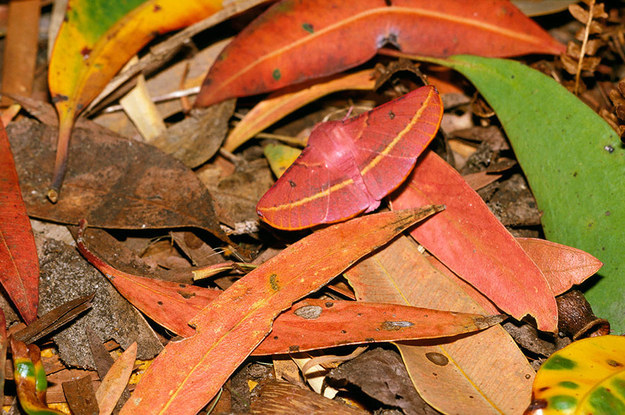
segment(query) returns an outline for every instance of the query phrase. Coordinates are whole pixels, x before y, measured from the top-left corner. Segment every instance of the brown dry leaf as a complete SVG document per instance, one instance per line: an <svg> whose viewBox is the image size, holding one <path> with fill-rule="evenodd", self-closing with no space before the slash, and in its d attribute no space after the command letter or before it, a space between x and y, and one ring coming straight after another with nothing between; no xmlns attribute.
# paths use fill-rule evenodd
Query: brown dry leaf
<svg viewBox="0 0 625 415"><path fill-rule="evenodd" d="M446 413L496 414L507 413L520 413L529 403L534 372L523 355L509 335L498 325L476 334L459 338L451 338L445 341L434 340L399 343L398 346L414 384L421 395L429 404ZM358 300L407 304L421 307L488 314L453 281L434 269L418 251L414 242L403 236L375 255L359 263L345 273L356 292Z"/></svg>
<svg viewBox="0 0 625 415"><path fill-rule="evenodd" d="M77 224L80 219L87 218L92 226L128 229L166 228L190 226L204 229L225 241L230 241L220 227L213 210L211 196L192 172L179 162L151 146L122 138L94 123L86 121L78 123L71 146L76 156L69 163L65 182L63 198L55 206L45 200L47 179L53 170L55 128L29 119L24 119L10 125L7 131L13 148L24 200L30 216L68 224ZM42 105L35 111L37 117L48 119L55 114L51 107Z"/></svg>
<svg viewBox="0 0 625 415"><path fill-rule="evenodd" d="M188 168L195 168L209 160L218 150L225 139L228 128L228 122L234 111L235 105L235 100L231 99L206 108L191 110L188 117L168 128L164 133L149 142L164 152L183 162Z"/></svg>

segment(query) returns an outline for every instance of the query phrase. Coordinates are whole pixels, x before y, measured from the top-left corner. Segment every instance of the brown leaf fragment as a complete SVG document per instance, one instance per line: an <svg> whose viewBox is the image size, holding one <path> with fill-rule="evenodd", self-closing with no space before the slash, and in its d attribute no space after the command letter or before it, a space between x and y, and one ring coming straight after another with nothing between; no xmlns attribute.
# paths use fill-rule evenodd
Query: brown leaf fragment
<svg viewBox="0 0 625 415"><path fill-rule="evenodd" d="M24 201L30 216L68 224L77 224L81 218L87 218L93 226L117 229L195 227L204 229L221 239L229 243L214 214L210 195L192 172L179 162L151 146L122 138L111 132L90 122L79 123L73 134L72 151L76 156L69 161L63 196L55 206L45 200L47 178L53 169L55 128L27 119L10 124L9 137L14 153Z"/></svg>
<svg viewBox="0 0 625 415"><path fill-rule="evenodd" d="M86 332L87 337L98 375L100 379L104 378L106 374L114 363L113 359L105 347L100 337L91 327L87 327Z"/></svg>
<svg viewBox="0 0 625 415"><path fill-rule="evenodd" d="M162 134L150 142L155 147L179 160L190 168L194 168L204 163L216 153L225 139L228 128L228 122L234 111L236 99L232 99L204 108L198 108L192 109L188 117L170 127Z"/></svg>
<svg viewBox="0 0 625 415"><path fill-rule="evenodd" d="M134 367L137 351L137 343L135 342L125 351L120 355L104 378L100 386L96 392L96 398L100 408L100 415L111 415L129 380Z"/></svg>
<svg viewBox="0 0 625 415"><path fill-rule="evenodd" d="M350 385L359 388L362 392L388 406L399 408L406 414L422 414L433 415L439 413L422 400L416 391L400 357L396 352L379 348L371 350L331 371L327 377L330 384L336 387Z"/></svg>
<svg viewBox="0 0 625 415"><path fill-rule="evenodd" d="M25 343L33 343L42 338L53 331L58 329L76 318L84 312L91 308L91 303L95 294L93 293L73 299L46 313L35 321L13 335L14 338Z"/></svg>
<svg viewBox="0 0 625 415"><path fill-rule="evenodd" d="M78 379L65 382L62 383L63 390L68 406L74 415L99 415L99 410L93 388L92 381L89 376L84 376Z"/></svg>
<svg viewBox="0 0 625 415"><path fill-rule="evenodd" d="M139 344L139 359L150 359L160 352L162 345L143 317L129 304L125 301L100 273L88 264L72 247L54 240L47 240L42 248L43 256L41 260L41 294L40 311L44 313L71 299L95 292L92 310L79 318L70 326L54 335L53 339L57 345L61 359L68 365L94 369L95 364L91 355L88 340L85 334L86 327L92 327L106 340L113 339L125 349L135 341Z"/></svg>
<svg viewBox="0 0 625 415"><path fill-rule="evenodd" d="M366 414L367 412L324 397L314 392L289 383L276 381L268 381L261 384L259 387L258 397L252 401L250 413L260 415L312 414L319 415L331 414L342 415L351 415Z"/></svg>

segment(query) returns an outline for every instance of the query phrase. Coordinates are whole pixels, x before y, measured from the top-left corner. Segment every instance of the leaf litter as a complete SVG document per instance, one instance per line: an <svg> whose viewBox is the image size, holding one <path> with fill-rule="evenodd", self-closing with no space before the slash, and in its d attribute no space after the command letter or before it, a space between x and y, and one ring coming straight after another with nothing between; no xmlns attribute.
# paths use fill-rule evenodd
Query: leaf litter
<svg viewBox="0 0 625 415"><path fill-rule="evenodd" d="M106 187L106 172L117 170L118 177L128 175L128 181L119 180L111 183L112 191L100 193L90 199L94 201L87 206L75 199L68 205L62 206L63 198L70 194L66 182L56 207L52 209L44 199L52 168L54 146L47 145L53 141L56 115L43 105L24 101L24 105L31 114L44 122L38 123L21 116L9 126L9 131L15 129L10 139L26 143L28 134L35 138L16 160L21 185L30 181L29 189L22 192L28 209L38 212L35 208L45 211L45 215L28 212L31 216L50 221L76 225L80 219L87 218L91 224L107 229L89 229L89 246L116 268L132 274L144 275L170 281L169 285L192 283L194 267L223 262L227 259L239 262L248 258L241 258L241 253L250 254L251 259L257 256L264 258L305 236L309 232L289 233L274 230L259 224L254 207L256 203L271 184L273 180L263 156L263 148L276 143L273 137L288 138L300 134L305 137L314 123L305 120L308 115L321 111L326 113L333 108L346 108L362 105L371 108L421 85L420 81L412 75L400 72L393 75L381 91L375 92L345 92L320 98L295 112L273 125L264 125L265 133L256 133L257 141L246 142L233 153L221 150L211 158L211 154L218 150L229 116L215 108L214 121L220 125L214 132L212 127L206 127L214 143L206 146L192 136L209 137L201 132L204 128L185 128L183 123L192 124L198 120L187 113L188 103L177 99L168 107L174 110L167 113L167 123L174 135L178 129L183 133L179 136L188 152L184 157L188 166L197 167L195 173L172 159L162 155L154 156L152 147L137 141L132 142L136 152L110 152L115 147L124 148L122 143L129 140L114 135L100 127L79 119L72 144L82 146L81 141L89 143L86 149L98 148L89 152L80 151L82 159L75 164L75 174L69 169L67 179L74 177L85 178L99 166L107 166L99 169L97 180L78 182L81 186L86 182L90 188L101 181ZM486 338L486 333L497 331L497 340L491 340L487 347L501 348L513 356L514 364L506 360L508 380L499 379L500 388L473 391L465 390L450 400L442 401L440 397L458 388L462 391L463 379L444 380L440 378L450 365L443 365L445 356L431 341L397 345L402 353L393 357L396 367L406 366L410 375L418 372L420 366L424 371L421 382L416 377L408 378L407 391L415 387L427 402L407 404L393 399L380 399L388 406L402 409L406 413L414 413L415 408L428 413L451 412L470 401L469 395L479 402L475 408L480 413L489 413L488 402L502 402L500 408L508 408L513 412L524 409L529 403L528 393L532 375L530 367L538 367L548 353L583 333L583 327L573 325L565 329L559 328L561 334L549 335L537 330L530 324L516 322L522 333L511 327L511 323L505 324L522 349L516 348L508 335L498 326L480 333L476 339ZM456 115L465 114L461 125L474 128L471 134L455 131L453 125L444 121L451 116L451 108L446 108L443 124L445 131L434 139L432 145L444 158L464 173L480 174L479 180L473 183L482 188L479 192L499 220L516 236L541 237L539 212L519 167L511 166L505 161L515 158L501 134L501 129L492 112L486 109L477 110L478 103L469 103L473 90L456 80L453 84L457 92L462 88L466 97L456 103L453 110ZM565 291L572 285L581 283L600 266L596 260L570 248L548 247L543 242L535 242L539 248L547 251L534 253L538 267L544 274L555 295ZM254 382L263 382L268 373L255 375L247 369L262 366L257 363L252 363L235 372L226 385L215 407L216 413L228 412L239 395L252 396L244 410L256 400ZM160 182L168 179L170 184L166 191L158 192L151 189L148 193L168 198L163 209L150 215L144 204L115 205L112 200L125 198L139 186ZM483 310L472 309L481 314L493 314L501 312L488 299L461 280L450 270L430 256L425 259L452 280L454 285ZM588 90L595 88L593 78L605 78L606 68L593 66L578 75L585 82L581 83L581 97L597 110L610 111L609 103L603 104L590 96ZM242 270L230 267L231 271L196 282L203 289L210 289L217 294L221 292L216 287L226 288L242 276ZM74 267L78 260L68 254L74 248L60 243L48 242L39 249L47 259L53 246L53 251L63 252L71 268L61 266L57 260L50 261L51 266L67 270L67 274L76 274ZM394 374L381 375L375 369L372 376L362 376L365 371L365 363L358 363L358 358L352 361L354 366L342 365L352 380L357 377L353 384L359 384L375 377L393 379ZM331 302L344 301L352 294L342 297L341 291L323 289L316 294L317 299L305 304L313 311ZM613 23L614 17L608 13L608 18L602 22L601 31L592 34L590 38L601 39L603 49L594 52L609 64L615 61L604 53L611 46L609 35L604 34ZM576 74L567 75L566 68L558 68L558 58L548 58L537 61L533 56L530 60L520 59L538 67L555 69L562 78L574 82ZM270 401L279 407L286 408L285 393L300 396L293 392L285 392L281 388L269 389L275 392L264 397L263 405ZM237 104L235 118L241 118L247 109L252 109L263 97L241 98ZM151 330L156 332L149 335L153 339L159 338L158 344L173 340L172 333L164 330L150 320ZM184 70L176 69L167 82L173 92L186 83ZM42 358L47 369L54 367L54 375L69 376L67 369L61 370L63 364L56 363L44 354ZM96 295L111 295L115 292L105 279L101 278L97 285ZM160 174L178 163L174 173L162 174L149 183L149 175L154 174L147 166L157 165ZM115 347L110 334L96 325L96 330L105 342L107 351ZM63 395L53 385L48 394L49 402L64 401ZM349 387L339 395L362 401L362 395L354 388ZM84 338L89 337L84 333L80 350L75 355L91 356L92 341L86 341L87 349L82 346ZM604 330L606 321L590 313L587 321ZM83 387L89 387L89 383L98 378L95 372L85 372L80 375L84 378ZM279 358L262 358L255 356L248 361L278 365ZM190 285L178 293L186 299L197 295ZM457 354L453 344L461 339L450 338L443 344L445 349ZM333 348L319 355L349 355L352 350L345 346L345 352L338 352ZM478 385L492 381L492 377L483 379L476 375L468 380ZM575 297L568 306L574 311L585 309ZM474 357L457 357L462 371ZM371 69L374 61L393 61L388 58L376 58L371 62L364 65L358 69ZM471 352L489 356L484 347L472 346ZM561 306L562 300L557 298L561 323L566 317L566 312ZM517 240L523 247L523 242L531 258L530 245L534 240ZM97 300L92 310L83 312L85 317L102 307ZM125 348L131 344L123 336L115 339ZM434 75L434 66L422 65L421 70ZM385 266L392 267L400 256L391 256ZM76 277L66 277L68 286L65 291L77 290L70 284ZM134 209L137 216L124 217L124 209ZM447 310L462 311L456 307L447 304L436 308ZM383 290L380 281L376 281L369 287L373 290ZM235 31L249 21L249 17L240 19ZM356 294L361 300L363 286L356 285ZM383 388L374 386L371 396L375 398L375 392L382 393ZM191 42L212 43L201 36ZM67 329L61 328L53 337L55 341ZM181 154L178 146L170 143L168 148ZM445 92L441 92L443 103L451 102ZM182 58L192 61L194 52L190 52ZM621 101L612 93L610 97L616 105ZM113 129L122 128L113 123L107 123L108 127ZM225 235L226 231L238 245L234 245ZM430 379L432 371L427 372L432 367L438 375ZM294 380L302 375L295 372L289 379ZM387 249L403 243L399 239ZM419 247L401 248L411 252ZM229 127L230 132L236 121L231 120ZM552 285L553 281L562 282L558 287ZM342 384L332 383L327 377L326 381L337 387ZM368 400L369 409L377 407ZM548 18L541 18L540 23L544 25ZM139 344L139 354L146 347ZM368 351L360 356L365 357L373 353ZM288 314L282 314L275 322L279 325L280 318ZM618 46L618 35L612 42ZM560 265L549 268L553 261ZM379 253L370 258L382 258ZM155 164L152 157L161 160ZM65 298L56 304L66 303ZM118 119L124 119L124 115L119 114ZM82 275L86 272L82 270L76 275ZM388 346L386 352L394 353ZM31 177L25 183L23 177ZM172 209L176 214L168 216ZM315 319L303 319L314 323ZM544 109L547 114L553 109ZM102 204L108 197L111 201ZM539 343L541 348L532 348ZM473 338L469 335L463 341ZM580 45L584 39L578 38ZM167 68L160 73L168 73ZM284 126L297 126L290 129ZM46 268L45 275L51 272ZM112 216L119 220L110 220ZM484 143L477 148L480 141ZM402 271L395 271L400 275ZM259 2L246 2L252 4Z"/></svg>

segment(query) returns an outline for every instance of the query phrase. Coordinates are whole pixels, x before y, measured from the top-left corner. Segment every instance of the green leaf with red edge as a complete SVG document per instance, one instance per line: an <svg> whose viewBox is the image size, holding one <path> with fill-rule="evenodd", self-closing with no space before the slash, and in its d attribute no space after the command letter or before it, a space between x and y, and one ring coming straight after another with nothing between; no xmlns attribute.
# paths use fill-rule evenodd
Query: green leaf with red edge
<svg viewBox="0 0 625 415"><path fill-rule="evenodd" d="M39 263L33 234L22 197L12 152L5 129L0 122L0 177L0 281L22 317L28 324L37 318L39 273Z"/></svg>
<svg viewBox="0 0 625 415"><path fill-rule="evenodd" d="M279 315L274 322L271 335L265 338L252 354L256 355L279 354L332 347L341 345L388 341L408 340L452 336L482 329L497 323L501 317L486 317L474 314L457 313L397 305L343 301L305 299L295 304L288 310ZM84 257L106 275L119 292L136 307L157 323L184 337L192 337L196 332L188 324L203 308L220 295L221 291L138 276L116 270L89 251L82 236L85 229L81 227L77 241L77 247Z"/></svg>
<svg viewBox="0 0 625 415"><path fill-rule="evenodd" d="M17 396L22 407L27 414L32 415L64 415L64 412L59 411L47 407L46 402L47 381L45 370L41 361L39 348L35 344L28 345L11 337L10 341L12 357L14 369L14 379L16 386Z"/></svg>
<svg viewBox="0 0 625 415"><path fill-rule="evenodd" d="M429 206L425 208L375 214L323 229L293 244L235 283L200 312L190 323L197 330L194 336L178 342L170 342L145 373L130 399L122 409L121 414L145 414L149 413L194 414L206 405L236 368L246 358L271 330L273 321L280 312L290 307L292 303L323 286L335 276L364 255L384 244L395 235L416 222L438 211L440 207Z"/></svg>
<svg viewBox="0 0 625 415"><path fill-rule="evenodd" d="M392 197L392 209L402 209L427 203L445 204L446 210L412 230L411 235L430 252L459 276L471 284L498 306L502 310L520 320L528 314L535 318L539 329L554 332L557 328L557 308L554 296L543 274L512 236L490 211L478 194L463 180L462 176L433 152L429 151L420 160L403 188Z"/></svg>
<svg viewBox="0 0 625 415"><path fill-rule="evenodd" d="M258 215L273 227L290 230L307 228L324 223L338 222L352 217L364 211L369 212L377 209L381 200L404 180L412 169L418 157L435 135L441 122L443 109L441 100L434 86L425 86L349 120L319 123L311 133L307 146L298 158L280 178L263 196L257 204Z"/></svg>
<svg viewBox="0 0 625 415"><path fill-rule="evenodd" d="M362 0L356 1L328 0L283 0L273 6L246 27L222 53L208 73L196 102L197 106L207 106L231 97L251 95L273 90L312 78L334 74L363 63L375 55L376 51L387 43L391 43L406 53L434 56L448 56L460 53L504 57L531 53L558 54L564 52L564 47L553 39L533 21L524 15L509 2L502 0L442 0L438 1L420 0Z"/></svg>

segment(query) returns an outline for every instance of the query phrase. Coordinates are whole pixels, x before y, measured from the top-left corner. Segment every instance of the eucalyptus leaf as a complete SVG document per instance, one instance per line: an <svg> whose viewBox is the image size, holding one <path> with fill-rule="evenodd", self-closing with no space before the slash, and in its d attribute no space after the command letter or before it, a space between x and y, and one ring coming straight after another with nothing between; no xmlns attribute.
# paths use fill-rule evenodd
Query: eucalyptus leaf
<svg viewBox="0 0 625 415"><path fill-rule="evenodd" d="M550 240L581 249L597 257L604 265L586 292L587 297L597 315L609 320L614 330L619 333L625 332L625 301L622 288L625 283L625 258L622 252L622 234L625 223L625 189L621 180L625 175L625 148L612 128L590 108L554 80L539 72L515 61L463 55L459 55L446 59L418 58L455 69L472 82L496 112L510 140L517 158L527 177L542 214L541 220L546 237Z"/></svg>

